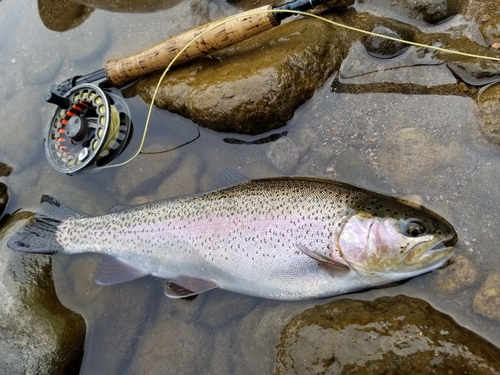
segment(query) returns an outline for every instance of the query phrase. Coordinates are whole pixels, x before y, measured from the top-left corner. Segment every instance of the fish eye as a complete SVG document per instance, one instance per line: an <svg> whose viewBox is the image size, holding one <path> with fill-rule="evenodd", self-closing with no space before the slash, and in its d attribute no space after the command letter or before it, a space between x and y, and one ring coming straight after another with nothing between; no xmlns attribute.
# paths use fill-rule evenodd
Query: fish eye
<svg viewBox="0 0 500 375"><path fill-rule="evenodd" d="M408 236L413 237L418 237L426 233L426 229L422 222L418 220L414 219L410 219L405 222L405 226L404 231Z"/></svg>

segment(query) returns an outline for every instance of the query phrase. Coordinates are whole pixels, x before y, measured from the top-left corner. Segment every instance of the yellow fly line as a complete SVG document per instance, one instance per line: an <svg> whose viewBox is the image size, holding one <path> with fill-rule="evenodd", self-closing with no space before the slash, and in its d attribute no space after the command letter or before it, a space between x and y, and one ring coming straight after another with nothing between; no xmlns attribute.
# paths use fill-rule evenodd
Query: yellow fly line
<svg viewBox="0 0 500 375"><path fill-rule="evenodd" d="M481 55L472 54L455 50L413 42L381 34L368 31L343 24L330 20L315 14L293 10L260 10L255 12L245 13L245 16L281 12L297 14L318 19L329 24L356 32L385 39L399 42L417 47L421 47L438 51L445 53L486 60L500 61L500 58ZM154 104L157 94L165 76L178 58L182 55L185 50L199 38L203 37L207 33L229 21L231 21L241 17L241 14L237 14L213 25L195 37L181 49L164 70L155 88L149 107L148 114L146 119L144 132L138 150L134 155L124 162L117 164L106 166L100 168L111 168L125 165L137 157L141 153L146 137Z"/></svg>

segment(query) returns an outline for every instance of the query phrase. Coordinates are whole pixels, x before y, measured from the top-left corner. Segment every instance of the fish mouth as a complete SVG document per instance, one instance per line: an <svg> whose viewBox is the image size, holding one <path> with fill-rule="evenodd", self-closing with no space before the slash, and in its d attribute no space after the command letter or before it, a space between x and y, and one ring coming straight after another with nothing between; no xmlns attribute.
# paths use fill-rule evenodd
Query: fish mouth
<svg viewBox="0 0 500 375"><path fill-rule="evenodd" d="M453 253L455 249L454 246L457 241L457 235L455 234L445 239L431 239L427 241L416 244L408 251L403 260L406 265L411 266L421 267L425 265L431 266L437 263L446 261Z"/></svg>

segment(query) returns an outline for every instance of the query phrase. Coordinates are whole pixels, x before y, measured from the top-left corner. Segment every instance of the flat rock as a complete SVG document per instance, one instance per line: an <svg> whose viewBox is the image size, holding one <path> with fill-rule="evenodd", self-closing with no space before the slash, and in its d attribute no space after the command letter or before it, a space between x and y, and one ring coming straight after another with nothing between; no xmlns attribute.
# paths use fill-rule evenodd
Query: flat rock
<svg viewBox="0 0 500 375"><path fill-rule="evenodd" d="M368 374L441 374L445 373L476 374L497 374L500 370L500 349L474 333L460 326L449 316L433 309L428 303L422 300L399 295L395 297L383 297L370 301L341 299L308 310L292 319L281 333L275 370L276 374Z"/></svg>

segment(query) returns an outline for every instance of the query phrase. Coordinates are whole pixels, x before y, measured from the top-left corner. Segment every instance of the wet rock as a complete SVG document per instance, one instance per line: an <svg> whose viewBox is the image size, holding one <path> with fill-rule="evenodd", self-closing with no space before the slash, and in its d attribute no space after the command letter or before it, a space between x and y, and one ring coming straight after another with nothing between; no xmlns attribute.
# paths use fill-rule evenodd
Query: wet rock
<svg viewBox="0 0 500 375"><path fill-rule="evenodd" d="M417 0L413 1L405 0L364 0L359 7L362 10L373 10L379 13L390 15L397 18L408 18L412 20L423 21L430 24L437 24L446 19L458 13L466 3L465 1L429 0Z"/></svg>
<svg viewBox="0 0 500 375"><path fill-rule="evenodd" d="M293 172L297 166L300 158L300 150L296 144L292 139L288 138L281 138L276 141L271 143L268 147L266 153L267 157L276 168L281 172L285 174L289 174Z"/></svg>
<svg viewBox="0 0 500 375"><path fill-rule="evenodd" d="M463 255L455 255L451 260L451 264L441 269L439 269L433 272L433 281L435 289L440 293L445 294L452 294L472 286L476 283L478 276L476 267L468 258Z"/></svg>
<svg viewBox="0 0 500 375"><path fill-rule="evenodd" d="M312 96L316 88L323 84L328 77L339 65L343 52L342 41L345 31L336 30L335 38L332 37L332 28L322 22L310 18L287 23L198 61L177 68L166 75L155 102L158 107L180 114L203 126L214 130L250 134L259 134L284 125L292 116L297 107ZM141 95L144 101L150 102L159 75L154 75L141 81L127 91L127 95ZM338 45L332 44L333 39Z"/></svg>
<svg viewBox="0 0 500 375"><path fill-rule="evenodd" d="M0 182L0 216L2 215L4 211L8 201L8 189L7 187L4 183Z"/></svg>
<svg viewBox="0 0 500 375"><path fill-rule="evenodd" d="M448 68L439 61L434 58L432 53L421 53L421 50L411 47L406 51L402 51L400 55L391 59L373 59L367 58L367 52L361 42L355 42L351 47L348 55L341 65L340 70L339 81L344 84L378 84L383 83L412 85L431 87L455 84L456 80Z"/></svg>
<svg viewBox="0 0 500 375"><path fill-rule="evenodd" d="M500 273L497 272L489 274L486 280L474 297L473 304L474 311L490 319L500 321Z"/></svg>
<svg viewBox="0 0 500 375"><path fill-rule="evenodd" d="M38 0L38 11L42 21L46 27L52 30L62 32L76 27L85 21L93 11L93 9L84 5L68 0Z"/></svg>
<svg viewBox="0 0 500 375"><path fill-rule="evenodd" d="M500 42L500 14L496 13L497 14L489 14L486 21L480 25L480 31L486 43L491 46L492 45Z"/></svg>
<svg viewBox="0 0 500 375"><path fill-rule="evenodd" d="M0 162L0 177L5 177L10 175L12 171L12 167L9 166L5 164Z"/></svg>
<svg viewBox="0 0 500 375"><path fill-rule="evenodd" d="M403 190L409 186L418 186L421 181L423 176L433 176L433 187L444 189L449 183L448 179L443 177L443 171L454 166L463 161L464 156L462 153L460 145L455 141L446 146L441 144L426 130L415 128L407 128L396 133L383 141L378 152L379 166L384 173L391 181L395 188Z"/></svg>
<svg viewBox="0 0 500 375"><path fill-rule="evenodd" d="M77 374L83 353L83 346L85 335L85 323L80 316L61 305L56 294L52 280L51 261L49 256L29 255L15 252L6 246L8 239L32 217L32 213L21 212L2 220L0 234L0 272L3 276L0 283L0 297L2 301L0 308L0 351L2 355L0 361L0 372L4 374L61 374Z"/></svg>
<svg viewBox="0 0 500 375"><path fill-rule="evenodd" d="M460 326L449 316L435 310L425 301L400 295L395 297L383 297L370 301L362 301L342 299L310 309L292 319L281 333L281 338L277 347L278 352L275 374L331 373L354 374L441 374L446 373L495 374L500 371L500 349L474 333Z"/></svg>
<svg viewBox="0 0 500 375"><path fill-rule="evenodd" d="M407 50L409 46L400 42L376 36L369 35L365 39L364 46L369 54L374 57L383 59L395 57ZM385 26L377 25L371 32L398 39L411 40L410 36L402 37L396 32Z"/></svg>
<svg viewBox="0 0 500 375"><path fill-rule="evenodd" d="M492 141L500 145L500 82L489 87L482 91L478 98L480 125L484 134Z"/></svg>
<svg viewBox="0 0 500 375"><path fill-rule="evenodd" d="M448 9L448 4L447 0L418 0L414 1L404 1L405 5L408 5L408 9L414 12L418 12L422 17L422 19L426 22L434 24L439 22L450 16ZM418 16L415 17L418 18Z"/></svg>

